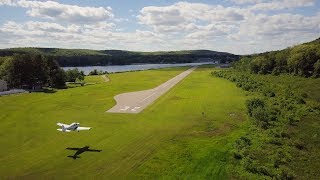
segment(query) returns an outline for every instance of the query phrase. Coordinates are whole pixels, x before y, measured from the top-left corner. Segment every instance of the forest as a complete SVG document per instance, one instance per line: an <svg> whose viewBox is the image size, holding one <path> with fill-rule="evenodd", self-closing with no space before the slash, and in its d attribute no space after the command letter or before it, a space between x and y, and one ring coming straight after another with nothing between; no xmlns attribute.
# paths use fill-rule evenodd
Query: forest
<svg viewBox="0 0 320 180"><path fill-rule="evenodd" d="M117 50L98 50L76 49L69 49L47 48L12 48L10 49L4 49L0 50L0 57L11 56L15 54L35 54L48 56L52 56L62 67L71 66L77 67L78 66L93 66L116 65L123 65L139 63L188 63L213 60L217 60L223 62L232 62L238 60L240 56L229 53L204 50L177 51L173 51L145 52L140 52Z"/></svg>
<svg viewBox="0 0 320 180"><path fill-rule="evenodd" d="M269 74L278 75L282 73L286 73L306 77L316 77L316 78L320 76L320 38L313 41L299 45L287 48L283 50L267 52L259 54L250 55L242 57L238 62L234 62L234 68L241 71L248 71L252 73L259 74Z"/></svg>

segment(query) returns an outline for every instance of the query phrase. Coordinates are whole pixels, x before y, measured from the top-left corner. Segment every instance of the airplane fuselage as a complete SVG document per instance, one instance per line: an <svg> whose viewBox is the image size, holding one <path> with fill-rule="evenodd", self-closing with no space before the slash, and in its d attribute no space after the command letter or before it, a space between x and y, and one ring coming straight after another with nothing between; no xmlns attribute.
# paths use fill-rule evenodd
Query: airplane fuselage
<svg viewBox="0 0 320 180"><path fill-rule="evenodd" d="M56 124L62 128L56 130L60 131L65 132L77 131L79 132L81 130L89 130L92 128L90 127L80 127L80 123L75 122L73 123L69 124L71 125L60 123L58 123Z"/></svg>
<svg viewBox="0 0 320 180"><path fill-rule="evenodd" d="M67 128L66 126L65 129L73 131L76 131L80 124L78 123L74 123L70 124Z"/></svg>

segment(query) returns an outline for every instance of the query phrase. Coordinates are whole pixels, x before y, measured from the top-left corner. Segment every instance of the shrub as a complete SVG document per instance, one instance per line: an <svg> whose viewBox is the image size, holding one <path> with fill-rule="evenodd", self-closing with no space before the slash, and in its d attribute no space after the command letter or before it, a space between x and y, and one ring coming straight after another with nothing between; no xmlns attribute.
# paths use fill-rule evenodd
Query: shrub
<svg viewBox="0 0 320 180"><path fill-rule="evenodd" d="M265 129L270 125L270 119L269 112L263 107L259 107L258 105L258 107L253 109L252 112L252 117L255 121L256 124L261 127Z"/></svg>
<svg viewBox="0 0 320 180"><path fill-rule="evenodd" d="M252 117L252 114L253 110L259 107L263 108L265 107L265 103L264 100L263 100L259 98L252 98L254 99L250 99L246 101L246 105L248 112L249 116Z"/></svg>

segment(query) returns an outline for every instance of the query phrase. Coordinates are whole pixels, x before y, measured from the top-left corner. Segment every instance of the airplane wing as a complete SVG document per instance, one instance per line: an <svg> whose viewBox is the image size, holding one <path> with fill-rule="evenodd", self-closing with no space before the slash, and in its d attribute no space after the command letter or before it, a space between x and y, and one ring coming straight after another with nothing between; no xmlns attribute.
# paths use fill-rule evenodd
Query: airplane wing
<svg viewBox="0 0 320 180"><path fill-rule="evenodd" d="M72 132L70 130L64 129L65 130L61 129L57 129L58 131L65 132Z"/></svg>
<svg viewBox="0 0 320 180"><path fill-rule="evenodd" d="M92 128L90 127L79 127L75 130L81 131L79 130L90 130Z"/></svg>
<svg viewBox="0 0 320 180"><path fill-rule="evenodd" d="M69 126L69 125L61 123L58 122L57 124L58 126L62 126L66 127Z"/></svg>

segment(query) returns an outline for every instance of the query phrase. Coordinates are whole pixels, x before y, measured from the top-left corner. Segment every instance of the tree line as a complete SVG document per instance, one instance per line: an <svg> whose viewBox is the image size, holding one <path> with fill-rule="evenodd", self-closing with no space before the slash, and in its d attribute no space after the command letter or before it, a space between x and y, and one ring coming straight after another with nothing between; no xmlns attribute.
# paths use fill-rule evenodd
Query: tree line
<svg viewBox="0 0 320 180"><path fill-rule="evenodd" d="M80 71L77 69L73 69L65 71L61 68L55 58L50 56L45 56L37 54L16 54L16 55L4 58L1 58L0 69L0 79L6 80L10 88L36 89L44 87L63 88L65 87L65 81L74 82L77 80L84 81L84 72Z"/></svg>
<svg viewBox="0 0 320 180"><path fill-rule="evenodd" d="M77 67L78 66L118 65L122 65L138 63L188 63L197 62L204 58L210 58L214 60L218 60L224 62L228 61L231 62L239 59L238 55L222 52L218 52L206 50L182 51L158 52L136 52L117 50L104 50L100 51L94 50L67 49L47 48L14 48L10 49L4 49L0 50L0 57L11 56L15 54L37 54L49 56L52 56L62 67L71 66Z"/></svg>
<svg viewBox="0 0 320 180"><path fill-rule="evenodd" d="M293 47L278 51L267 52L265 53L243 57L239 61L234 63L234 68L238 70L245 71L250 71L251 73L266 74L271 74L278 75L282 73L288 73L305 77L320 77L320 38L316 40L308 43L298 45Z"/></svg>

